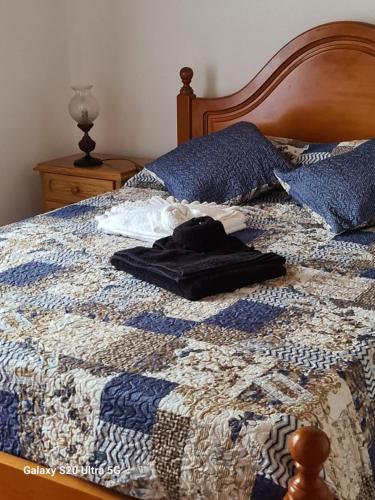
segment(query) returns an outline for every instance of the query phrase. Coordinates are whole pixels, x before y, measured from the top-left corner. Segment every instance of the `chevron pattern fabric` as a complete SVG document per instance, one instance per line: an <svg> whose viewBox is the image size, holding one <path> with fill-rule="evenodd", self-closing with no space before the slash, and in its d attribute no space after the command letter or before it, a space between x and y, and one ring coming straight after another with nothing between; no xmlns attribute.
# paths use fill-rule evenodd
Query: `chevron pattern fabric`
<svg viewBox="0 0 375 500"><path fill-rule="evenodd" d="M268 436L262 447L262 453L263 461L260 468L260 474L285 488L287 487L287 483L289 478L293 472L293 462L290 455L287 451L287 439L289 435L300 427L301 425L294 416L286 415L281 415L274 420Z"/></svg>
<svg viewBox="0 0 375 500"><path fill-rule="evenodd" d="M124 185L125 188L141 188L154 189L158 190L165 191L165 189L163 181L157 177L154 173L149 171L146 167L139 172L128 180Z"/></svg>
<svg viewBox="0 0 375 500"><path fill-rule="evenodd" d="M96 230L95 215L123 201L145 199L156 193L152 188L128 187L0 229L0 449L49 467L75 467L75 474L95 483L141 499L180 500L281 500L294 465L286 447L289 434L302 425L317 425L328 434L333 450L323 473L339 500L371 500L375 498L375 281L375 227L349 232L334 238L306 209L295 205L282 190L269 193L243 207L247 217L247 229L237 235L242 241L263 251L273 251L287 257L287 276L192 303L113 269L108 262L113 252L139 244L134 240L102 234Z"/></svg>

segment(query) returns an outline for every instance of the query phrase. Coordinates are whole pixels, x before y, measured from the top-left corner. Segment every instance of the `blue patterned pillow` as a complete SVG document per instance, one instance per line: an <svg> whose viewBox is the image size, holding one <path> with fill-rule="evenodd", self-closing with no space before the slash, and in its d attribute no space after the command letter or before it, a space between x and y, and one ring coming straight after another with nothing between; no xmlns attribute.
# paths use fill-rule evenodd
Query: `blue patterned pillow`
<svg viewBox="0 0 375 500"><path fill-rule="evenodd" d="M275 174L289 194L299 203L308 207L316 214L320 215L335 234L364 225L375 222L375 138L365 142L350 152L337 156L331 157L311 165L302 166L293 170L281 169L275 170Z"/></svg>
<svg viewBox="0 0 375 500"><path fill-rule="evenodd" d="M242 203L267 190L278 183L273 172L273 168L287 168L287 162L281 154L261 133L255 125L245 122L240 122L221 131L197 138L181 145L148 165L147 168L163 181L168 192L176 198L181 200L237 204Z"/></svg>

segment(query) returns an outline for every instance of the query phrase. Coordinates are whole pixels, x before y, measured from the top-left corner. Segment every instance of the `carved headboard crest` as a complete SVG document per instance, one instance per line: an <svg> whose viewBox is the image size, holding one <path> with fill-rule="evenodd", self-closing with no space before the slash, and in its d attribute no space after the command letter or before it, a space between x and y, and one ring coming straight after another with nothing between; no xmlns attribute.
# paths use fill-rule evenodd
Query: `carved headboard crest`
<svg viewBox="0 0 375 500"><path fill-rule="evenodd" d="M191 68L183 68L180 73L183 85L177 100L178 143L218 130L241 120L252 121L267 135L290 137L319 142L375 137L375 26L367 23L343 21L321 25L298 36L282 48L244 88L230 95L218 98L206 98L196 97L190 84L193 76Z"/></svg>

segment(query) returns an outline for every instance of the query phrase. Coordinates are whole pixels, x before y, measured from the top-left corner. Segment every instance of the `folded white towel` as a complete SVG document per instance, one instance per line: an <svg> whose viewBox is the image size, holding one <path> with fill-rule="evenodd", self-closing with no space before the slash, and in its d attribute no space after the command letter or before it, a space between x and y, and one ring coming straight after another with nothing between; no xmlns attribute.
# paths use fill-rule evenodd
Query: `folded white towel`
<svg viewBox="0 0 375 500"><path fill-rule="evenodd" d="M229 234L245 228L246 215L237 207L228 207L207 202L203 203L195 202L189 203L185 200L178 202L174 197L163 198L155 196L145 201L125 202L108 210L104 214L95 217L98 223L98 228L108 234L117 234L149 242L153 242L158 239L172 234L175 227L192 218L205 216L209 216L222 222L225 230Z"/></svg>

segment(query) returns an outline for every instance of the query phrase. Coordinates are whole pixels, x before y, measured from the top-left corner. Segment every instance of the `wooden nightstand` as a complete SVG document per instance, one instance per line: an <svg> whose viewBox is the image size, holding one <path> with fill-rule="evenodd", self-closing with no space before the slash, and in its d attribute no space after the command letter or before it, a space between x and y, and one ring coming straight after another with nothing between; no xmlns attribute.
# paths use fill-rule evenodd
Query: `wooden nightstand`
<svg viewBox="0 0 375 500"><path fill-rule="evenodd" d="M94 156L105 160L103 166L86 168L76 167L72 163L83 154L80 154L64 157L37 164L33 169L40 173L42 183L43 197L43 210L47 211L62 207L102 193L121 188L124 182L140 170L150 160L143 158L129 158L119 155L103 154L95 153Z"/></svg>

